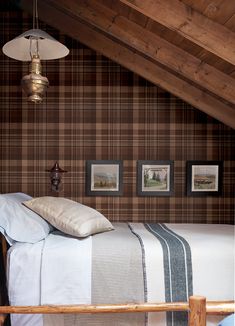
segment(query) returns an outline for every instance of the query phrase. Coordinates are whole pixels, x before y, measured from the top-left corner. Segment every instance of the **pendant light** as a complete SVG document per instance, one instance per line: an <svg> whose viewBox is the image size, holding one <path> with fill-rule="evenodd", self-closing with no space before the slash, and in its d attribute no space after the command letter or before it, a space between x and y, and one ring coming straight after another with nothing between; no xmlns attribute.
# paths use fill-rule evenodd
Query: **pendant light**
<svg viewBox="0 0 235 326"><path fill-rule="evenodd" d="M41 75L42 69L41 60L50 60L62 58L69 54L68 48L56 40L46 32L39 29L38 22L38 17L37 0L34 0L33 5L33 28L23 33L5 44L2 49L4 54L13 59L24 61L30 61L29 69L30 73L22 78L21 84L30 102L41 103L45 92L49 85L48 78Z"/></svg>

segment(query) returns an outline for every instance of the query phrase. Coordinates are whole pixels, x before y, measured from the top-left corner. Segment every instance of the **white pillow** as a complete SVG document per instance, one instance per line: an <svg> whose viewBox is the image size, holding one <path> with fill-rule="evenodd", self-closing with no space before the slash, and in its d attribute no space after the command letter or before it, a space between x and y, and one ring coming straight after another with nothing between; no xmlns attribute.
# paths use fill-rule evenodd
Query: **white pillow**
<svg viewBox="0 0 235 326"><path fill-rule="evenodd" d="M78 237L85 237L93 234L111 230L114 228L107 218L104 217L101 213L94 209L71 200L65 198L57 197L43 197L35 198L29 201L23 202L26 206L41 216L55 227L61 231L70 235Z"/></svg>
<svg viewBox="0 0 235 326"><path fill-rule="evenodd" d="M38 215L30 210L26 207L22 205L23 201L33 198L23 193L9 193L0 195L0 231L5 237L9 244L12 245L15 241L22 242L34 243L39 241L45 238L49 233L51 229L48 223Z"/></svg>

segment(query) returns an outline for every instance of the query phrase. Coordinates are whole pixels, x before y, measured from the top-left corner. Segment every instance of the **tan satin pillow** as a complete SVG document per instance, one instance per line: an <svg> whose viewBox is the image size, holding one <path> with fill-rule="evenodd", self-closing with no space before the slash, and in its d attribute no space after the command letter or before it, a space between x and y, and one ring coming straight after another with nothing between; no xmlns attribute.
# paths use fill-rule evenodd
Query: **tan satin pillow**
<svg viewBox="0 0 235 326"><path fill-rule="evenodd" d="M39 215L51 224L56 228L65 233L77 237L85 237L93 234L102 232L112 230L114 229L112 225L109 220L96 210L92 208L71 200L65 198L59 197L52 197L46 196L32 199L23 203L24 205Z"/></svg>

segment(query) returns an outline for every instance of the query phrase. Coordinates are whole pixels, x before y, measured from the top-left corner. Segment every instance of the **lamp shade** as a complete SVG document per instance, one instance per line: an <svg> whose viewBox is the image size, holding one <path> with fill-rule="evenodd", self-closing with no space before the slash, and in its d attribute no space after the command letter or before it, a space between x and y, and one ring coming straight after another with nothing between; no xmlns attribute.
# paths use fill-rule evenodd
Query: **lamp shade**
<svg viewBox="0 0 235 326"><path fill-rule="evenodd" d="M57 161L56 161L54 165L50 170L46 170L46 172L57 173L65 173L69 171L64 170L61 168L60 167Z"/></svg>
<svg viewBox="0 0 235 326"><path fill-rule="evenodd" d="M41 60L47 60L58 59L67 56L69 53L69 49L61 43L59 42L47 33L39 29L32 29L23 33L5 44L2 49L4 54L11 58L22 61L31 61L31 55L37 47L37 41L38 43L38 53Z"/></svg>

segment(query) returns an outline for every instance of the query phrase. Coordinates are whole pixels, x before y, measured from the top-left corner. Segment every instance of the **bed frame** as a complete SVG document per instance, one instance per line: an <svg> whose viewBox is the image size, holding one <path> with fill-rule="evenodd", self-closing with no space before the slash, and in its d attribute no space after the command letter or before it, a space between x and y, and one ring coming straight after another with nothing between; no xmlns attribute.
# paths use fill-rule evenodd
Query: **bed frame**
<svg viewBox="0 0 235 326"><path fill-rule="evenodd" d="M233 301L207 302L205 297L199 296L193 296L189 298L189 302L154 303L140 303L118 304L85 305L72 305L28 306L9 306L7 298L7 294L5 286L1 286L0 299L1 306L0 307L0 326L3 326L6 319L7 315L15 313L20 314L82 314L87 313L91 314L106 313L117 313L140 312L152 312L175 311L185 311L189 312L189 319L188 326L206 326L206 315L227 315L235 312L235 302ZM4 271L6 271L7 244L4 237L0 235L1 241L0 252L1 250L1 266L4 265ZM5 273L1 273L1 285L5 285Z"/></svg>

